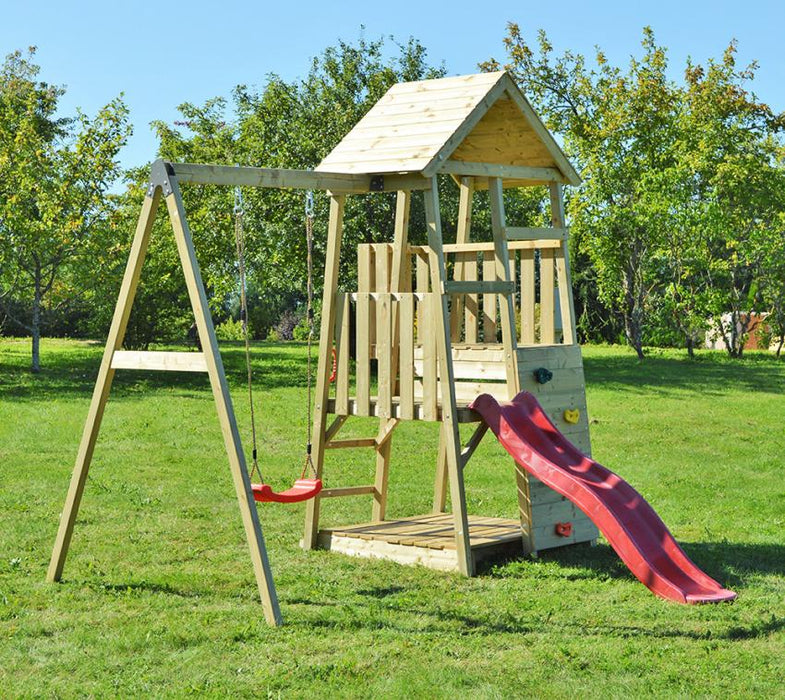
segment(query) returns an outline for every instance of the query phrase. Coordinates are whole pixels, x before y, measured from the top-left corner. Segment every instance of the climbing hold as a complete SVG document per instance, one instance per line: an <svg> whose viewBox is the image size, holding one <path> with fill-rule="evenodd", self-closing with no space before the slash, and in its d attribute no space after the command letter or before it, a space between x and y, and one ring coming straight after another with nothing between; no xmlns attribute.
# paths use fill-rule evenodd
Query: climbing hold
<svg viewBox="0 0 785 700"><path fill-rule="evenodd" d="M557 536L564 537L570 537L572 534L572 530L573 526L571 522L558 522L555 526L555 532Z"/></svg>
<svg viewBox="0 0 785 700"><path fill-rule="evenodd" d="M536 380L539 384L545 384L550 381L553 377L553 373L546 368L541 367L533 371L534 376Z"/></svg>
<svg viewBox="0 0 785 700"><path fill-rule="evenodd" d="M570 424L578 424L580 417L580 413L579 409L566 409L563 413L563 417L566 422Z"/></svg>

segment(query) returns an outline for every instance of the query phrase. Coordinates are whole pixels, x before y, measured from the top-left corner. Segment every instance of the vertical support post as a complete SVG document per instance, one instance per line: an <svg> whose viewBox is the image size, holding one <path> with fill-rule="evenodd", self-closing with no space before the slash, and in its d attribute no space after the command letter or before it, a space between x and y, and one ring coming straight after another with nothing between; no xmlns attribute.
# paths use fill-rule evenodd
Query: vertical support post
<svg viewBox="0 0 785 700"><path fill-rule="evenodd" d="M46 579L51 582L60 581L67 555L99 431L115 372L111 367L112 357L115 351L121 348L149 242L150 235L161 195L161 186L152 186L144 200L138 221L132 245L95 385L68 492L62 513Z"/></svg>
<svg viewBox="0 0 785 700"><path fill-rule="evenodd" d="M434 492L432 512L436 514L445 512L446 508L446 500L448 483L448 469L445 442L446 441L444 428L442 425L439 434L439 440L437 458L437 466L434 481Z"/></svg>
<svg viewBox="0 0 785 700"><path fill-rule="evenodd" d="M570 271L568 238L563 240L556 262L560 307L562 318L563 337L565 346L577 343L576 323ZM553 227L566 228L566 223L563 200L563 186L559 183L550 183L549 188Z"/></svg>
<svg viewBox="0 0 785 700"><path fill-rule="evenodd" d="M555 328L554 324L555 304L555 281L554 277L555 265L555 252L553 248L542 248L540 252L540 343L546 345L555 345Z"/></svg>
<svg viewBox="0 0 785 700"><path fill-rule="evenodd" d="M459 571L470 577L474 572L474 564L471 550L465 491L460 457L461 447L458 425L450 335L448 297L445 291L446 271L440 215L437 181L433 176L431 189L424 192L425 206L425 217L428 236L428 244L431 251L431 281L435 299L439 301L433 315L433 328L436 334L442 405L442 429L445 435L445 444L447 468L450 479L451 498L454 520L456 547Z"/></svg>
<svg viewBox="0 0 785 700"><path fill-rule="evenodd" d="M469 177L462 177L459 184L459 201L456 243L461 244L468 243L470 239L474 188L474 179ZM434 486L433 513L440 513L445 511L448 480L444 430L440 430ZM450 335L452 342L460 342L465 305L464 295L453 295L450 322ZM460 281L465 280L467 271L471 268L467 265L465 254L458 253L455 259L454 279ZM467 322L466 338L467 342L472 334ZM476 342L476 330L473 335Z"/></svg>
<svg viewBox="0 0 785 700"><path fill-rule="evenodd" d="M526 345L533 345L535 341L535 308L536 294L535 271L535 258L533 249L525 249L521 251L520 274L521 326L521 344Z"/></svg>
<svg viewBox="0 0 785 700"><path fill-rule="evenodd" d="M329 377L331 352L336 309L335 305L338 283L338 276L343 225L343 218L345 195L331 194L328 229L320 336L320 342L314 412L312 457L318 477L321 477L324 464L326 423L327 419L327 404L329 396ZM307 502L304 535L302 545L305 549L315 548L318 532L320 500L318 495Z"/></svg>
<svg viewBox="0 0 785 700"><path fill-rule="evenodd" d="M404 292L407 285L403 277L407 269L406 260L408 253L408 235L411 195L409 191L397 191L395 224L389 292ZM372 512L372 520L377 521L385 520L392 444L391 435L376 450L376 471L375 480L376 492ZM400 341L400 323L399 304L393 300L391 295L390 303L391 319L391 333L389 353L389 378L391 395L400 393L397 380L399 363ZM389 417L383 415L380 409L379 437L384 434ZM380 359L379 368L380 373L379 384L381 388L381 376L382 368ZM381 390L378 400L381 406ZM406 334L411 329L405 329Z"/></svg>
<svg viewBox="0 0 785 700"><path fill-rule="evenodd" d="M503 197L502 179L498 178L489 178L489 191L492 225L498 277L510 282L510 264L505 229L506 224ZM515 310L511 294L499 295L508 392L510 399L520 391L520 379L517 368L517 342L515 334ZM520 520L525 552L532 553L534 545L533 540L532 515L529 480L526 472L516 466L516 478Z"/></svg>
<svg viewBox="0 0 785 700"><path fill-rule="evenodd" d="M489 178L489 192L492 228L494 243L496 278L508 282L512 281L508 248L505 229L506 225L503 198L502 178ZM515 307L512 293L498 295L507 382L509 398L513 398L519 391L520 384L517 369L517 345L515 315Z"/></svg>
<svg viewBox="0 0 785 700"><path fill-rule="evenodd" d="M460 179L459 190L459 204L456 237L456 244L468 243L470 239L474 185L473 178L464 177ZM461 337L461 327L463 319L464 303L463 295L455 295L452 301L451 322L451 337L453 342L459 342ZM460 281L465 280L466 267L464 257L460 254L456 256L454 279Z"/></svg>
<svg viewBox="0 0 785 700"><path fill-rule="evenodd" d="M170 191L165 198L205 359L232 475L266 620L271 625L282 625L282 619L268 556L252 491L243 449L214 329L190 231L187 222L178 183L174 177L170 177Z"/></svg>

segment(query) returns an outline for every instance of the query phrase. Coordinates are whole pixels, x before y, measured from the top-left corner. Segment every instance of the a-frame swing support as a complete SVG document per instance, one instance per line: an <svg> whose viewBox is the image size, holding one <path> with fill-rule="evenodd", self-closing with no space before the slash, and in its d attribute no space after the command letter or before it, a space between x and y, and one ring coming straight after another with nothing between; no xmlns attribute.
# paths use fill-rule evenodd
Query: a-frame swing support
<svg viewBox="0 0 785 700"><path fill-rule="evenodd" d="M233 186L330 190L332 194L330 230L333 242L336 271L340 236L342 205L345 194L400 189L420 189L426 186L421 177L389 176L381 180L362 175L292 170L171 163L159 159L151 167L149 186L142 206L84 428L47 575L48 580L54 582L61 578L115 371L119 369L206 372L209 377L247 540L266 620L271 625L282 625L282 618L263 535L251 489L250 479L209 307L179 186L179 182ZM203 352L130 352L121 349L156 215L162 197L165 201L177 247ZM321 357L318 371L325 375L327 368Z"/></svg>

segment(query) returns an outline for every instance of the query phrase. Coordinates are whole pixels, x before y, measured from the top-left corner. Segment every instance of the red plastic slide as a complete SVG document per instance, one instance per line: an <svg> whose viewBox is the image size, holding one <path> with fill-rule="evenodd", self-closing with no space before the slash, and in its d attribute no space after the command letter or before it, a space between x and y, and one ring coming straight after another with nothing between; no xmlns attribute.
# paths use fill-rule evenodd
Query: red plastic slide
<svg viewBox="0 0 785 700"><path fill-rule="evenodd" d="M734 600L736 595L702 572L686 555L657 514L636 490L620 477L583 454L558 431L532 394L521 392L509 403L500 404L489 394L480 395L470 407L480 414L502 445L523 468L548 486L574 503L594 522L632 573L656 595L674 601L693 604Z"/></svg>

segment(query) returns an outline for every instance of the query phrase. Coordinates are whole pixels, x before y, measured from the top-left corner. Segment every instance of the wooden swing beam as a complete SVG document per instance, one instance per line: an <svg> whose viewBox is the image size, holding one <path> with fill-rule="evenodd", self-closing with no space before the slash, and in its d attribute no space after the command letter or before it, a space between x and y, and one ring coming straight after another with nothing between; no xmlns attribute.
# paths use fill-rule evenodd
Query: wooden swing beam
<svg viewBox="0 0 785 700"><path fill-rule="evenodd" d="M426 190L431 188L431 180L416 174L388 174L375 176L358 174L335 173L276 168L265 168L161 162L171 177L175 176L180 183L283 189L320 190L343 194L359 194L373 192L392 192L402 190Z"/></svg>
<svg viewBox="0 0 785 700"><path fill-rule="evenodd" d="M149 186L143 203L105 348L51 558L47 579L53 582L61 579L100 427L116 369L203 372L208 373L214 397L266 620L271 626L283 623L262 531L254 501L245 457L191 234L186 218L179 182L234 186L325 190L343 193L385 191L387 187L430 188L430 181L414 176L387 176L381 179L366 176L322 173L307 171L172 163L160 159L151 166ZM162 197L167 206L203 351L199 353L165 352L132 352L121 349L149 243L156 213Z"/></svg>

